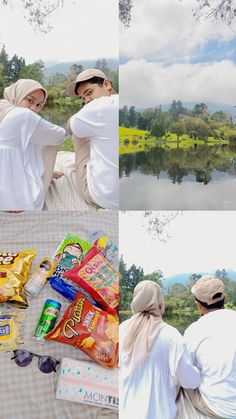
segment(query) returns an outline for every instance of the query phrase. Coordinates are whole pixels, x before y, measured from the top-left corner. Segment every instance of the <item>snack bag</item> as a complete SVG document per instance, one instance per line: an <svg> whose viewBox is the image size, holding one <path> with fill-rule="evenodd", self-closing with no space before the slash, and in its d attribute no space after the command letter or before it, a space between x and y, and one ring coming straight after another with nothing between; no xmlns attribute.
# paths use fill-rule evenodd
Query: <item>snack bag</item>
<svg viewBox="0 0 236 419"><path fill-rule="evenodd" d="M87 252L93 245L88 242L81 239L81 238L70 233L68 233L64 238L58 247L53 257L56 264L57 265L53 273L53 276L59 276L63 278L65 272L73 268L75 264L80 264L83 258Z"/></svg>
<svg viewBox="0 0 236 419"><path fill-rule="evenodd" d="M75 268L65 273L66 277L79 284L83 288L90 293L93 298L100 304L103 309L110 313L114 314L118 311L119 293L119 275L99 252L96 248L92 248L86 255L80 266L75 266Z"/></svg>
<svg viewBox="0 0 236 419"><path fill-rule="evenodd" d="M23 313L8 311L10 310L2 310L0 313L0 350L4 350L13 349L17 348L19 343L22 343L22 335L21 337L23 323L25 316Z"/></svg>
<svg viewBox="0 0 236 419"><path fill-rule="evenodd" d="M118 318L107 313L91 304L82 296L77 294L75 301L68 307L58 325L43 338L45 339L65 343L76 347L81 350L102 366L111 368L117 366L118 354Z"/></svg>
<svg viewBox="0 0 236 419"><path fill-rule="evenodd" d="M99 230L94 232L90 234L90 238L93 244L99 251L107 260L113 267L117 268L118 262L118 249L104 232Z"/></svg>
<svg viewBox="0 0 236 419"><path fill-rule="evenodd" d="M8 302L8 303L16 305L20 308L24 308L28 307L27 301L24 292L24 287L23 287L27 280L29 272L31 267L32 261L36 254L36 250L24 250L22 251L13 253L7 252L0 253L0 303Z"/></svg>
<svg viewBox="0 0 236 419"><path fill-rule="evenodd" d="M63 358L61 362L61 366L57 384L56 399L60 399L75 402L101 407L118 410L119 406L119 372L118 368L106 369L96 363L87 361L82 361L75 359L67 358ZM106 414L105 418L109 418Z"/></svg>

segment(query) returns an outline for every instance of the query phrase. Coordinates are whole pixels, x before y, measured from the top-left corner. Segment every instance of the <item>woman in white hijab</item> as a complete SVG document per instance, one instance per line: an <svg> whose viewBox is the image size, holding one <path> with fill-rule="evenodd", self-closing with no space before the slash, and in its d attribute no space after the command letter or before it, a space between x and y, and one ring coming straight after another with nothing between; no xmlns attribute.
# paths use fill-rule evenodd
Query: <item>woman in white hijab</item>
<svg viewBox="0 0 236 419"><path fill-rule="evenodd" d="M159 285L154 281L142 281L135 287L131 307L133 316L120 325L120 398L119 419L129 419L133 417L137 419L174 419L176 415L176 387L180 385L185 388L196 388L200 383L200 373L192 364L190 357L185 348L181 334L173 327L164 322L162 318L165 308L163 296Z"/></svg>
<svg viewBox="0 0 236 419"><path fill-rule="evenodd" d="M43 119L37 114L46 102L47 96L46 90L36 81L29 79L20 79L4 90L4 99L0 100L0 210L11 211L42 210L46 192L52 177L56 154L58 145L64 141L65 135L64 129ZM43 153L46 155L43 160Z"/></svg>

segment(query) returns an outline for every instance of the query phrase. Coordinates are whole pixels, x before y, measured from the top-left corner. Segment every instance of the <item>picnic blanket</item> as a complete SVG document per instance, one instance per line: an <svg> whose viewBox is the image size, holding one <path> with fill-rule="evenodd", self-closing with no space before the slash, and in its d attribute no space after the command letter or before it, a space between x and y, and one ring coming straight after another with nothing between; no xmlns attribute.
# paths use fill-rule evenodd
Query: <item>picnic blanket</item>
<svg viewBox="0 0 236 419"><path fill-rule="evenodd" d="M75 153L71 152L59 151L57 155L55 167L55 171L61 171L65 174L61 178L57 179L52 179L45 200L44 210L51 211L65 211L82 210L95 209L95 207L86 203L79 190L76 184L76 176L74 164L75 162Z"/></svg>
<svg viewBox="0 0 236 419"><path fill-rule="evenodd" d="M118 413L114 410L99 408L83 404L55 399L55 395L58 373L45 374L39 371L36 357L32 360L31 364L23 368L17 366L11 358L13 353L0 351L0 419L101 419L105 418L118 419ZM37 254L33 263L32 270L36 267L44 257L51 257L66 233L71 232L89 241L89 233L99 229L104 231L117 246L118 239L118 213L110 211L87 211L71 212L41 212L13 214L0 213L0 251L15 251L36 248ZM29 308L24 311L26 315L25 322L24 343L21 347L36 353L52 356L59 360L65 357L83 360L91 360L83 352L71 346L56 342L49 342L42 345L32 338L33 333L46 299L51 298L62 303L61 316L69 302L47 284L36 299L28 297Z"/></svg>
<svg viewBox="0 0 236 419"><path fill-rule="evenodd" d="M201 413L201 412L194 408L188 395L186 392L180 391L177 401L177 414L175 419L210 419L212 418L208 416Z"/></svg>

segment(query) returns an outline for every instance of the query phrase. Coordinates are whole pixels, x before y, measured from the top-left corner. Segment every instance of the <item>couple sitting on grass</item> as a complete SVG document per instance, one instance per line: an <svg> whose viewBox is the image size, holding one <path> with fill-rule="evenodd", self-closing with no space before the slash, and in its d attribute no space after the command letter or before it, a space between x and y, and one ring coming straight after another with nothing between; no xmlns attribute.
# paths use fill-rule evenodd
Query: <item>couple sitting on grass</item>
<svg viewBox="0 0 236 419"><path fill-rule="evenodd" d="M164 300L159 285L151 281L142 281L135 287L131 309L134 316L120 324L120 419L175 419L177 414L176 399L179 393L190 400L195 413L193 417L198 417L198 411L202 417L236 419L236 339L235 335L236 319L236 311L224 308L225 293L224 284L219 278L204 276L196 282L191 291L194 295L196 304L202 316L188 327L183 336L173 327L164 322L162 318L165 308Z"/></svg>
<svg viewBox="0 0 236 419"><path fill-rule="evenodd" d="M52 177L58 177L63 174L54 173L54 166L59 145L65 140L66 132L63 128L53 124L40 117L38 113L45 104L48 94L39 82L28 79L21 79L4 89L4 99L0 99L0 176L1 180L0 189L0 211L10 211L43 210L45 199ZM72 136L75 152L75 161L76 183L79 192L87 203L98 207L113 209L118 209L118 96L104 73L97 69L89 69L80 73L75 82L70 83L67 89L68 96L79 95L85 105L67 121L67 130Z"/></svg>

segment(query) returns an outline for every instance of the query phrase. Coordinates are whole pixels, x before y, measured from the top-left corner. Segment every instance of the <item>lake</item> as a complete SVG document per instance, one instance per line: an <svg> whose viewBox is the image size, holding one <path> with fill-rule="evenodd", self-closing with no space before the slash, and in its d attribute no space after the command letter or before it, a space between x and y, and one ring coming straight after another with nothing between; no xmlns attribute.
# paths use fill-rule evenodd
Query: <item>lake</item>
<svg viewBox="0 0 236 419"><path fill-rule="evenodd" d="M181 334L183 334L186 328L200 317L200 313L196 314L192 313L193 314L185 315L180 315L176 314L172 316L168 316L164 315L163 320L174 327L178 329ZM121 322L125 320L131 316L129 315L123 314L119 314L120 322Z"/></svg>
<svg viewBox="0 0 236 419"><path fill-rule="evenodd" d="M74 114L79 111L79 106L59 106L55 106L48 108L50 107L45 107L40 113L41 116L50 122L54 124L56 124L64 128L66 128L66 123L69 118Z"/></svg>
<svg viewBox="0 0 236 419"><path fill-rule="evenodd" d="M156 146L144 150L120 155L120 210L221 210L229 210L236 209L236 145L207 146L209 145L196 145L186 148L173 149Z"/></svg>

